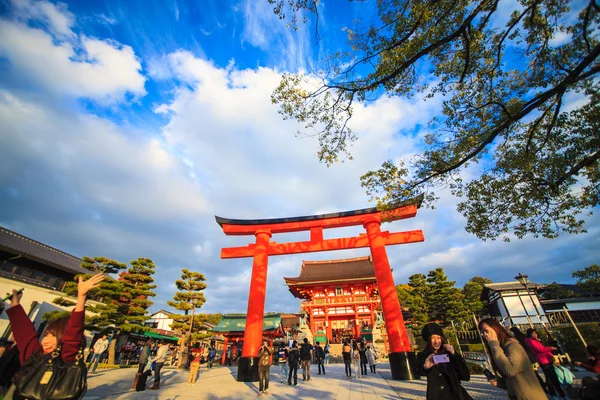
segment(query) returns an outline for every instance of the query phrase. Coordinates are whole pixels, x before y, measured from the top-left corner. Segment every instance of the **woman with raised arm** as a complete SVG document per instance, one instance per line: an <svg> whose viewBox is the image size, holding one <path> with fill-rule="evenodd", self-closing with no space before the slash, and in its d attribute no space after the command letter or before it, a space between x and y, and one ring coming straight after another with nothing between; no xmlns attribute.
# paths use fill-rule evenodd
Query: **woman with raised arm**
<svg viewBox="0 0 600 400"><path fill-rule="evenodd" d="M547 397L536 377L528 357L524 349L518 341L510 336L507 331L498 321L488 318L480 321L478 326L482 336L488 347L491 359L491 363L500 376L498 379L488 379L492 385L506 390L509 398L519 400L547 400Z"/></svg>
<svg viewBox="0 0 600 400"><path fill-rule="evenodd" d="M61 358L65 363L74 361L81 347L84 336L85 303L88 292L97 287L105 279L101 272L85 281L80 275L78 283L78 292L76 305L70 316L58 319L49 323L44 332L44 336L40 340L33 324L20 304L22 294L13 289L13 294L10 307L6 310L20 355L20 359L24 370L28 361L38 355L50 354L61 346Z"/></svg>

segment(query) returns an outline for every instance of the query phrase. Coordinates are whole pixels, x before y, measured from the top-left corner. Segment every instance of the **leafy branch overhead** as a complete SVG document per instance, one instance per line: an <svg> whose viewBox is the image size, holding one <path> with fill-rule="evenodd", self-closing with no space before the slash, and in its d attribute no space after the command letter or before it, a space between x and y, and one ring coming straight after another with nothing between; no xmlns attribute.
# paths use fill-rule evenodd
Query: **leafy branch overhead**
<svg viewBox="0 0 600 400"><path fill-rule="evenodd" d="M319 159L328 165L350 155L349 148L358 135L349 128L354 103L367 103L381 96L422 96L427 99L443 95L441 115L431 119L421 154L396 161L385 161L379 170L366 172L361 183L381 207L425 193L425 205L434 206L437 190L448 188L461 199L457 209L467 218L466 230L483 239L509 238L509 232L520 238L528 234L552 238L561 234L586 232L581 214L599 204L600 166L599 37L600 5L594 0L575 2L564 0L519 0L513 12L505 17L505 4L497 0L468 1L464 0L396 1L378 0L378 22L371 25L357 21L348 29L348 50L327 56L315 74L285 74L271 97L285 119L295 119L306 128L302 133L318 135L320 146ZM318 12L320 2L307 0L268 0L274 5L274 12L293 26L305 22L310 14Z"/></svg>

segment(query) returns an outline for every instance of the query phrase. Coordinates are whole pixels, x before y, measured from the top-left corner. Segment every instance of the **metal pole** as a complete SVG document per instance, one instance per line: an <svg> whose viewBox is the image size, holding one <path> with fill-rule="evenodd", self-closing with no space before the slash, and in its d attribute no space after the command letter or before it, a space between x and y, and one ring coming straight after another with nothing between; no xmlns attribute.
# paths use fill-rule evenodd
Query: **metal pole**
<svg viewBox="0 0 600 400"><path fill-rule="evenodd" d="M494 369L493 364L487 350L486 345L479 329L477 319L474 313L472 314L475 325L475 329L477 332L483 347L484 352L486 356L486 361L489 367L496 372Z"/></svg>
<svg viewBox="0 0 600 400"><path fill-rule="evenodd" d="M458 346L458 350L461 356L463 356L463 355L459 339L458 334L458 333L455 326L454 321L451 321L452 327L454 331L454 335L455 334Z"/></svg>
<svg viewBox="0 0 600 400"><path fill-rule="evenodd" d="M522 298L519 293L519 291L517 288L517 296L518 296L521 303L525 312L526 316L531 328L534 328L534 326L529 316L526 308L522 299Z"/></svg>
<svg viewBox="0 0 600 400"><path fill-rule="evenodd" d="M524 285L526 290L533 305L536 311L537 316L541 323L544 329L550 338L552 338L552 335L545 323L533 298L528 288L528 286L526 282ZM537 293L536 296L537 298Z"/></svg>
<svg viewBox="0 0 600 400"><path fill-rule="evenodd" d="M585 347L587 347L587 344L585 340L578 329L576 325L572 319L565 305L563 308L564 312L565 312L574 328L579 336Z"/></svg>

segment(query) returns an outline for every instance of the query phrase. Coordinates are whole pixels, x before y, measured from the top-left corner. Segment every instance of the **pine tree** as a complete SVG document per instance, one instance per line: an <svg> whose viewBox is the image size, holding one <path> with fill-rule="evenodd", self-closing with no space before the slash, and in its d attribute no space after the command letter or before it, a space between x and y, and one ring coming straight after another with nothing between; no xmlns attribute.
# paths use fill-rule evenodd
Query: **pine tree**
<svg viewBox="0 0 600 400"><path fill-rule="evenodd" d="M425 275L421 274L415 274L409 277L409 284L396 285L397 293L402 307L409 309L413 316L413 321L417 326L421 326L429 321L429 315L430 309L426 301L429 290Z"/></svg>
<svg viewBox="0 0 600 400"><path fill-rule="evenodd" d="M88 297L99 302L99 304L94 306L87 305L87 310L97 315L86 318L86 328L91 330L102 331L111 330L116 331L110 345L109 350L108 362L114 364L116 339L121 328L125 323L125 317L120 310L120 306L124 287L121 281L109 277L100 283L100 287L92 291ZM83 257L81 266L93 273L84 275L86 279L97 273L102 272L108 275L114 275L127 268L127 264L105 257L98 256L93 258L87 257ZM69 282L65 287L65 291L69 296L77 296L77 284L74 282ZM77 275L74 279L79 279Z"/></svg>
<svg viewBox="0 0 600 400"><path fill-rule="evenodd" d="M121 274L120 278L123 283L124 290L120 302L119 309L126 319L125 323L120 326L121 330L129 332L141 332L145 331L144 322L149 319L148 309L153 303L149 298L157 295L151 291L158 286L153 284L154 280L152 276L155 272L155 266L152 260L147 258L139 258L130 262L130 268Z"/></svg>
<svg viewBox="0 0 600 400"><path fill-rule="evenodd" d="M185 317L177 319L172 326L173 329L179 328L186 332L186 336L182 337L181 346L181 352L182 356L179 361L181 365L186 365L187 357L187 343L189 342L192 332L192 327L194 323L194 319L195 310L202 307L206 300L202 291L208 286L204 283L206 279L202 273L190 271L187 269L183 268L181 278L175 282L178 290L175 294L172 301L168 301L167 304L176 309L184 312ZM192 311L191 318L187 317L190 310Z"/></svg>
<svg viewBox="0 0 600 400"><path fill-rule="evenodd" d="M427 300L431 308L432 316L437 320L449 323L451 321L463 321L469 319L469 311L465 304L464 297L460 289L454 287L456 281L449 281L442 268L438 268L428 273L427 281L429 285L429 290Z"/></svg>
<svg viewBox="0 0 600 400"><path fill-rule="evenodd" d="M481 294L483 290L483 286L487 283L493 282L489 279L476 276L472 278L464 285L463 290L463 294L465 298L465 303L470 313L481 314L484 310L484 304L481 300Z"/></svg>

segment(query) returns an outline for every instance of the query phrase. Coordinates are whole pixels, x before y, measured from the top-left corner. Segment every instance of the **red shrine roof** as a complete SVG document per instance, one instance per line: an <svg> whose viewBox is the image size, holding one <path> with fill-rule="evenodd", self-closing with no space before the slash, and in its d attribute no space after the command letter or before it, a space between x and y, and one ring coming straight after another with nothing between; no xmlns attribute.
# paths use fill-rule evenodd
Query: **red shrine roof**
<svg viewBox="0 0 600 400"><path fill-rule="evenodd" d="M296 287L311 285L340 283L344 282L367 281L375 282L376 278L371 258L371 256L357 258L336 260L312 261L303 261L301 271L299 276L294 278L283 277L290 290L296 297L301 297Z"/></svg>

